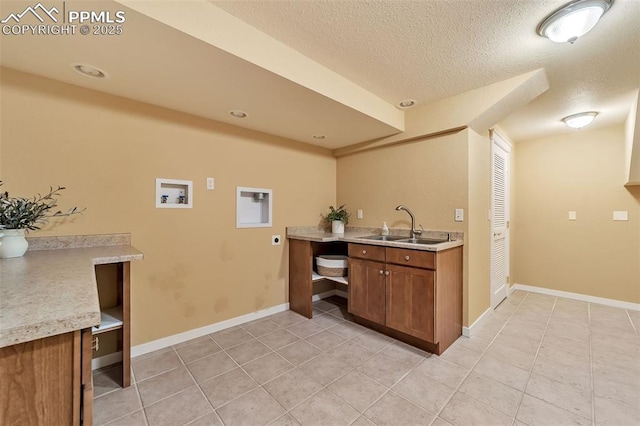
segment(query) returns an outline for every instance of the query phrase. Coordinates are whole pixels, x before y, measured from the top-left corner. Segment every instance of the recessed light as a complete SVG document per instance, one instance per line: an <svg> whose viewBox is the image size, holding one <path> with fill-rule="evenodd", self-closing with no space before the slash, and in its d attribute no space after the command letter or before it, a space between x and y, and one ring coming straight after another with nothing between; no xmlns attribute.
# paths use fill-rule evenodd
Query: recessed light
<svg viewBox="0 0 640 426"><path fill-rule="evenodd" d="M564 118L562 120L567 126L572 128L579 129L584 127L590 124L598 114L598 113L594 111L586 112L571 115Z"/></svg>
<svg viewBox="0 0 640 426"><path fill-rule="evenodd" d="M76 63L72 63L71 65L75 71L85 76L93 78L104 78L108 76L107 73L96 67L92 65L86 64Z"/></svg>
<svg viewBox="0 0 640 426"><path fill-rule="evenodd" d="M246 112L239 110L232 110L228 113L234 117L239 118L244 118L248 117L248 114Z"/></svg>
<svg viewBox="0 0 640 426"><path fill-rule="evenodd" d="M407 99L400 102L399 102L398 106L401 108L408 108L412 107L416 105L416 101L411 99Z"/></svg>
<svg viewBox="0 0 640 426"><path fill-rule="evenodd" d="M317 139L325 139L326 137L325 135L317 134L312 136L314 137L312 138Z"/></svg>
<svg viewBox="0 0 640 426"><path fill-rule="evenodd" d="M580 37L593 29L599 20L612 6L613 0L578 0L567 4L554 12L544 19L538 27L537 31L539 35L546 37L555 42L562 43L567 42L572 44Z"/></svg>

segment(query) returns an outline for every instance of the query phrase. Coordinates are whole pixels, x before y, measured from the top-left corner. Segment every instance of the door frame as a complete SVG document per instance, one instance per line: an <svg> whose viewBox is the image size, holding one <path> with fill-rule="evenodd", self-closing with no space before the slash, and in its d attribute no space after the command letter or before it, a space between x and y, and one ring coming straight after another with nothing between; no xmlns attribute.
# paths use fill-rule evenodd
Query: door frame
<svg viewBox="0 0 640 426"><path fill-rule="evenodd" d="M494 266L494 183L494 157L496 148L503 150L507 155L507 160L505 182L505 219L506 223L505 236L505 257L506 255L505 267L508 278L510 275L510 224L511 218L510 214L511 192L511 159L512 145L494 129L490 129L491 153L491 188L490 192L491 196L490 225L490 300L491 308L494 309L505 299L496 300L494 296L493 278ZM505 298L509 296L510 280L507 279L506 286L506 293Z"/></svg>

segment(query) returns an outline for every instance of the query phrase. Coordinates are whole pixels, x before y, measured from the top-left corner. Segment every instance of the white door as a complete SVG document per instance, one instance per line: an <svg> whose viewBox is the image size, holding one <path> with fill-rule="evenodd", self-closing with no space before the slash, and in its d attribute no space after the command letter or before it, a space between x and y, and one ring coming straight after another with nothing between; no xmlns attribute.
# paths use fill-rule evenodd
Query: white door
<svg viewBox="0 0 640 426"><path fill-rule="evenodd" d="M509 172L509 154L511 150L511 146L493 130L491 134L492 144L492 192L491 227L492 231L491 248L491 305L494 309L507 296L509 285L509 201L510 197Z"/></svg>

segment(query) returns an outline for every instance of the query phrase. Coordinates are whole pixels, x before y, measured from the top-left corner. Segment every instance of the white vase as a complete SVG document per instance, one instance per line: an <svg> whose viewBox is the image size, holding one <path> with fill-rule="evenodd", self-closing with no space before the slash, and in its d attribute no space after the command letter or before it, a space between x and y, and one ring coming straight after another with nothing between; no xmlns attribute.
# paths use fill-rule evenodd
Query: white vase
<svg viewBox="0 0 640 426"><path fill-rule="evenodd" d="M332 221L332 233L337 234L344 234L344 224L342 221L336 220L337 221Z"/></svg>
<svg viewBox="0 0 640 426"><path fill-rule="evenodd" d="M25 237L25 229L0 229L0 258L9 258L20 257L24 255L28 247L28 243Z"/></svg>

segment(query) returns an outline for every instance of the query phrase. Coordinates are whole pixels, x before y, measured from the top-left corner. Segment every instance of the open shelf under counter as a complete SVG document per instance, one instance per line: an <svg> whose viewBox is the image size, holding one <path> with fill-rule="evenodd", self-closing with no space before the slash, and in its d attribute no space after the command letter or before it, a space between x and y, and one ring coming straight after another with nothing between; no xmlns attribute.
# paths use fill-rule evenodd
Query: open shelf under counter
<svg viewBox="0 0 640 426"><path fill-rule="evenodd" d="M119 329L123 327L122 310L122 306L117 306L112 308L104 309L101 313L101 318L100 325L92 327L92 334L98 334L113 330Z"/></svg>
<svg viewBox="0 0 640 426"><path fill-rule="evenodd" d="M312 271L312 281L317 281L322 279L326 279L332 281L340 283L344 285L348 285L348 282L347 277L333 277L320 275L314 271Z"/></svg>

